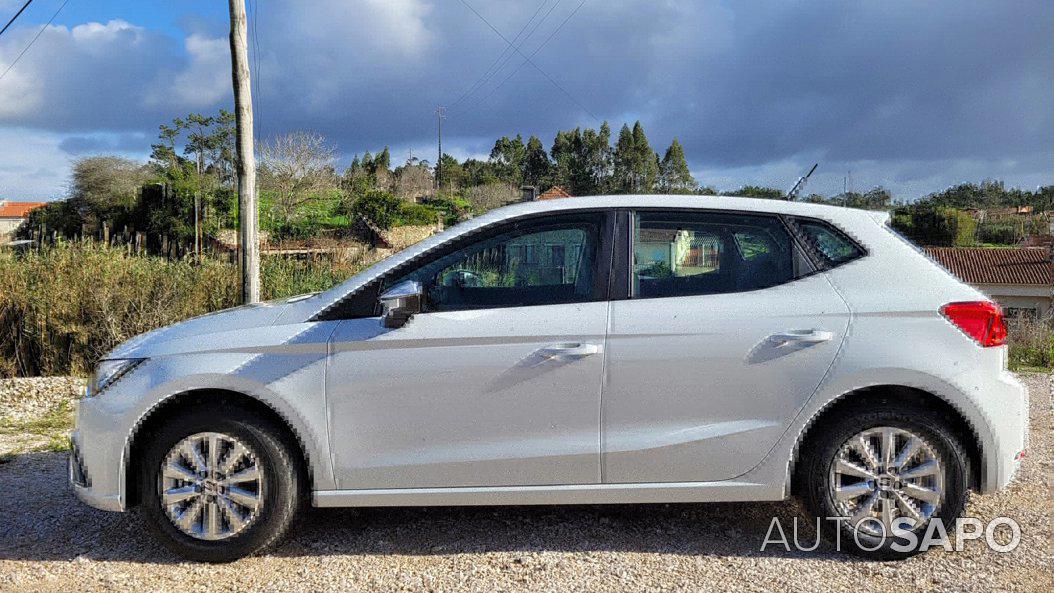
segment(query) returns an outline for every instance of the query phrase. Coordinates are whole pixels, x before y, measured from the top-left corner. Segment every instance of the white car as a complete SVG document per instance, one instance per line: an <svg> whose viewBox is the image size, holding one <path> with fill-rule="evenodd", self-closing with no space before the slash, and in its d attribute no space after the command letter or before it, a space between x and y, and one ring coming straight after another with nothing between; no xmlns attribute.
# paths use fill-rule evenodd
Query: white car
<svg viewBox="0 0 1054 593"><path fill-rule="evenodd" d="M887 557L901 554L890 548L892 528L923 530L934 518L954 519L962 513L969 490L987 494L1008 485L1026 446L1027 391L1007 370L1006 329L998 306L936 265L888 228L888 214L781 201L695 196L603 196L517 204L496 210L445 231L320 294L228 310L146 333L118 347L102 361L77 417L69 479L83 502L115 512L138 506L161 539L187 558L221 562L267 549L286 532L300 506L486 505L777 501L797 493L815 516L844 518L822 523L827 534Z"/></svg>

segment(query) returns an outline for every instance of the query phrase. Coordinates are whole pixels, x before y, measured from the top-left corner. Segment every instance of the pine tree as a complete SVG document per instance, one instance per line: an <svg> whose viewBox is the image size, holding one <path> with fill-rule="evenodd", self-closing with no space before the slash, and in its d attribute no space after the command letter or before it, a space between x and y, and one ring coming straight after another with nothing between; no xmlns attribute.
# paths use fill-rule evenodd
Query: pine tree
<svg viewBox="0 0 1054 593"><path fill-rule="evenodd" d="M575 195L594 195L607 192L610 182L612 159L612 150L610 146L610 139L611 131L608 122L603 122L598 132L591 129L585 130L582 138L584 181L588 187Z"/></svg>
<svg viewBox="0 0 1054 593"><path fill-rule="evenodd" d="M539 138L531 135L526 145L522 176L523 183L529 185L539 187L549 179L551 165L547 153Z"/></svg>
<svg viewBox="0 0 1054 593"><path fill-rule="evenodd" d="M698 189L698 184L691 174L687 164L683 148L678 139L674 138L661 161L660 168L659 189L662 193L685 194L695 193Z"/></svg>
<svg viewBox="0 0 1054 593"><path fill-rule="evenodd" d="M635 147L633 133L625 123L620 130L619 137L615 146L613 156L613 170L611 191L615 193L632 193L635 189L635 176L637 153Z"/></svg>
<svg viewBox="0 0 1054 593"><path fill-rule="evenodd" d="M382 152L381 152L373 159L373 168L375 173L382 170L386 172L390 170L391 161L389 147L385 146Z"/></svg>
<svg viewBox="0 0 1054 593"><path fill-rule="evenodd" d="M632 192L646 193L654 191L659 171L659 157L651 148L641 123L636 121L632 131L633 143L633 149L636 154L634 174L634 184Z"/></svg>

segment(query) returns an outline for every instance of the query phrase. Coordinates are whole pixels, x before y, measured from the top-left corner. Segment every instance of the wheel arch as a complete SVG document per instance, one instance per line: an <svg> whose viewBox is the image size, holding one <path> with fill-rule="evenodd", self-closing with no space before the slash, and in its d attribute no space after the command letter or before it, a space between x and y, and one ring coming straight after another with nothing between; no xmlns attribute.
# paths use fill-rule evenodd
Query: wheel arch
<svg viewBox="0 0 1054 593"><path fill-rule="evenodd" d="M846 408L868 403L892 403L933 410L948 419L948 427L955 433L966 452L969 460L968 486L976 491L980 488L984 463L983 441L976 426L960 408L945 398L921 388L894 384L885 384L863 387L849 391L833 399L820 409L806 422L795 443L788 470L790 493L798 495L801 481L797 472L797 463L801 453L824 428L827 421Z"/></svg>
<svg viewBox="0 0 1054 593"><path fill-rule="evenodd" d="M149 435L169 418L183 410L200 405L224 404L250 410L271 421L282 432L282 437L293 443L300 462L297 470L306 489L310 492L314 476L311 456L302 436L290 419L274 406L258 398L236 391L226 389L209 388L184 391L173 395L159 402L143 415L130 433L124 456L122 486L126 508L135 507L141 500L139 485L140 460L149 440L143 435Z"/></svg>

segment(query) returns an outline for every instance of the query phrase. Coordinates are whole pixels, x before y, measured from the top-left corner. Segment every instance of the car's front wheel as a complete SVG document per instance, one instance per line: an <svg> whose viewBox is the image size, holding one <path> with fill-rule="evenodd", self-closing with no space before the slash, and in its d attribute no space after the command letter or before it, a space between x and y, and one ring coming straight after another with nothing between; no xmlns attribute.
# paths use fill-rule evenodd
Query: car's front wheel
<svg viewBox="0 0 1054 593"><path fill-rule="evenodd" d="M883 402L854 409L851 405L843 407L819 425L802 456L798 474L805 505L820 522L824 534L843 549L879 559L903 558L923 550L911 540L921 544L932 521L942 520L949 531L955 527L950 523L962 515L968 496L968 458L957 436L949 427L945 418L929 410Z"/></svg>
<svg viewBox="0 0 1054 593"><path fill-rule="evenodd" d="M225 562L262 551L276 544L288 529L300 505L301 494L297 457L293 448L282 437L282 432L268 419L244 409L228 406L201 406L185 412L165 423L142 456L140 469L143 512L156 533L168 547L188 559L210 562Z"/></svg>

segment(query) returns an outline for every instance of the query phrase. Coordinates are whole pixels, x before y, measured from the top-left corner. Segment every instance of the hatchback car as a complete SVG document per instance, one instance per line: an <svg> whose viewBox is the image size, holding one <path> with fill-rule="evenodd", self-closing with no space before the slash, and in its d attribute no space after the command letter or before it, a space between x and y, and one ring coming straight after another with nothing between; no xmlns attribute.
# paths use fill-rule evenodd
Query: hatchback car
<svg viewBox="0 0 1054 593"><path fill-rule="evenodd" d="M402 251L327 292L227 310L132 338L105 357L79 410L68 474L78 496L92 506L118 512L138 506L159 537L188 559L225 561L266 549L281 538L302 506L489 505L776 501L798 494L821 523L826 534L883 556L894 555L892 529L921 530L934 520L960 517L969 491L989 493L1008 485L1026 445L1027 391L1007 370L1006 329L1000 308L938 266L889 229L888 214L782 201L697 196L609 196L522 203L491 211Z"/></svg>

